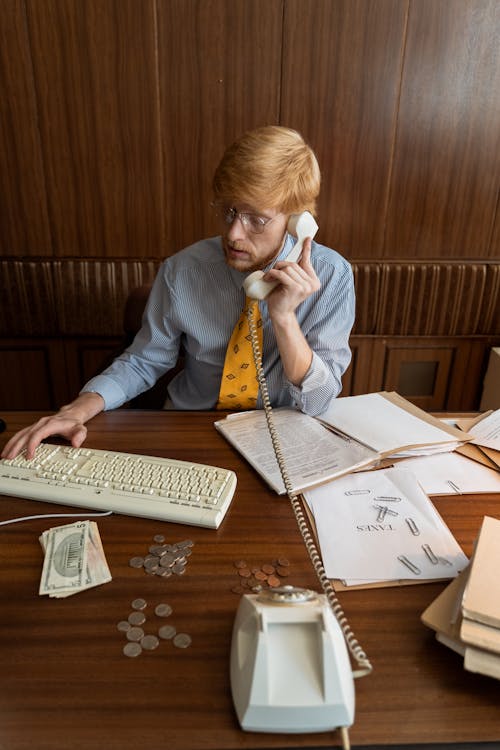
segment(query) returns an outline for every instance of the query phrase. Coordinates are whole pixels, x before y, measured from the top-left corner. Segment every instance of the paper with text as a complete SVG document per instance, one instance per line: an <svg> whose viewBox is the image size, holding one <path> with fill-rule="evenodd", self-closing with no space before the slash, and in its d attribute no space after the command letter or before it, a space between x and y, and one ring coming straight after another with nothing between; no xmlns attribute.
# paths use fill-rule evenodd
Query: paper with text
<svg viewBox="0 0 500 750"><path fill-rule="evenodd" d="M370 581L412 580L452 578L469 563L467 558L433 505L410 472L394 468L356 474L340 478L320 487L307 491L304 495L314 517L325 570L329 578L341 579L349 585Z"/></svg>
<svg viewBox="0 0 500 750"><path fill-rule="evenodd" d="M417 447L421 452L435 450L451 450L458 443L444 428L430 423L399 407L379 393L371 393L358 396L337 398L333 400L327 410L318 417L318 419L380 453L387 455L401 454L403 449Z"/></svg>
<svg viewBox="0 0 500 750"><path fill-rule="evenodd" d="M474 426L469 429L469 433L474 436L473 443L491 449L500 451L500 409L499 409L477 422Z"/></svg>
<svg viewBox="0 0 500 750"><path fill-rule="evenodd" d="M279 447L284 457L288 474L294 491L297 492L362 466L366 466L378 460L379 456L371 450L355 442L337 435L326 428L317 420L294 409L285 408L273 410L273 420L278 437ZM266 480L271 487L281 494L286 491L273 447L264 411L260 410L232 415L215 423L216 428L244 455L247 460Z"/></svg>

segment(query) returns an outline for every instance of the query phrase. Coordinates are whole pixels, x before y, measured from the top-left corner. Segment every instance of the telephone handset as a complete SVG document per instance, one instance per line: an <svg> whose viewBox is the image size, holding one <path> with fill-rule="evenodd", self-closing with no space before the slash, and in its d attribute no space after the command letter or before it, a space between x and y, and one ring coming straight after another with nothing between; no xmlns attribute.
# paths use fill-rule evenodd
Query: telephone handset
<svg viewBox="0 0 500 750"><path fill-rule="evenodd" d="M324 593L319 595L309 591L286 586L274 592L243 596L234 622L231 649L231 690L237 715L243 729L266 732L311 732L339 728L343 749L349 749L348 727L352 724L354 715L354 696L353 679L372 673L372 665L351 630L332 584L327 576L298 495L293 491L274 421L259 348L255 319L250 305L247 312L252 348L269 434L289 500L311 561ZM294 248L298 260L305 237L313 237L318 227L311 214L305 213L292 217L298 240ZM245 293L255 299L264 299L257 295L276 286L262 281L262 272L256 272L247 278L247 283L255 276ZM358 669L352 671L347 650L358 664Z"/></svg>
<svg viewBox="0 0 500 750"><path fill-rule="evenodd" d="M300 258L305 239L309 237L313 239L318 230L318 225L310 212L305 211L299 214L295 214L291 215L288 223L287 229L289 233L297 237L297 241L293 247L286 260L292 262L297 262ZM246 294L249 298L259 300L264 300L268 295L278 284L278 282L269 282L263 281L264 272L259 270L250 274L245 280L243 284Z"/></svg>

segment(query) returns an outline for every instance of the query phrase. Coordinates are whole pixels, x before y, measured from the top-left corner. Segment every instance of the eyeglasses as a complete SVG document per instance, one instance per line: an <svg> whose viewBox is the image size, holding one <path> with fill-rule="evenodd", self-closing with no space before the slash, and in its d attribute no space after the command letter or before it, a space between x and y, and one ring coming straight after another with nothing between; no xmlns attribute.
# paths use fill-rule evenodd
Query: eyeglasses
<svg viewBox="0 0 500 750"><path fill-rule="evenodd" d="M261 234L269 223L273 221L276 217L270 218L251 213L238 211L233 207L226 207L219 210L218 214L227 225L231 225L238 218L247 232L254 234Z"/></svg>

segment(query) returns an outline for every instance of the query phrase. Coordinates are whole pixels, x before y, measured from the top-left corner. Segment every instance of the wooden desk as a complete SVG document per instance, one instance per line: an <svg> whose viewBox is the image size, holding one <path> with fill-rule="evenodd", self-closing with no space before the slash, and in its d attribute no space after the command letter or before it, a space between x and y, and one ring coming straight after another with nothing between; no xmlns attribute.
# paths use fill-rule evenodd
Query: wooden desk
<svg viewBox="0 0 500 750"><path fill-rule="evenodd" d="M123 516L103 517L97 520L113 580L107 584L62 600L37 596L43 556L38 540L41 531L64 522L64 518L28 521L0 528L0 608L2 684L0 696L0 750L134 750L165 747L175 750L223 750L237 748L319 747L340 743L338 734L282 735L241 732L233 710L229 684L229 653L233 620L240 598L230 591L237 581L234 562L242 557L256 567L282 556L291 560L289 583L319 589L288 502L269 491L257 475L214 429L214 413L137 412L121 410L97 416L89 425L88 446L193 460L232 468L238 474L238 485L231 509L218 531ZM435 641L433 634L420 623L420 614L445 585L440 583L341 593L340 600L356 636L372 661L374 673L356 681L356 717L350 735L353 746L489 742L500 741L500 682L463 671L460 657ZM130 612L130 601L144 596L151 610L156 603L167 602L174 608L170 622L193 637L191 648L182 651L163 641L158 649L131 660L122 654L124 638L115 625ZM437 498L437 506L467 556L484 515L500 516L499 495ZM195 544L185 576L162 579L128 566L131 556L144 554L154 534L162 532L170 543L191 537ZM73 509L2 496L0 519ZM2 446L9 435L40 416L30 413L5 413L8 431L0 436Z"/></svg>

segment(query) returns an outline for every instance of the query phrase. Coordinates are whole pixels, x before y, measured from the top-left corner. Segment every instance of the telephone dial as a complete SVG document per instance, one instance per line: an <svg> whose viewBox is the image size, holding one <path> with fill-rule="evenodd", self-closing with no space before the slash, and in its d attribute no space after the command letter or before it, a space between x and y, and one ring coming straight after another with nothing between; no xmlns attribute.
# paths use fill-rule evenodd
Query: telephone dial
<svg viewBox="0 0 500 750"><path fill-rule="evenodd" d="M318 230L318 226L314 218L310 212L305 211L300 214L294 214L289 218L287 229L291 234L297 237L297 241L294 245L286 260L292 262L297 262L300 258L304 242L307 237L314 238ZM263 280L264 272L259 270L250 274L245 280L243 284L246 294L250 299L264 300L273 289L277 286L279 282L268 282Z"/></svg>
<svg viewBox="0 0 500 750"><path fill-rule="evenodd" d="M268 428L273 448L290 502L310 558L324 593L318 594L312 591L289 586L245 595L241 598L234 622L231 645L230 676L233 701L241 727L249 731L294 733L339 730L344 750L349 749L348 727L352 725L354 717L354 679L372 672L372 665L351 631L335 591L325 571L298 495L293 492L275 424L262 365L262 358L252 309L249 305L247 315L253 354ZM307 211L290 217L288 231L298 238L286 260L298 262L306 238L315 236L318 226L312 215ZM256 271L246 278L244 286L247 297L263 300L279 282L265 282L263 271ZM349 652L358 665L356 671L351 668Z"/></svg>

